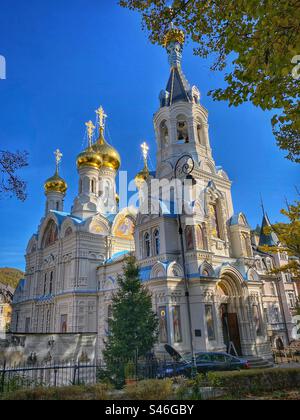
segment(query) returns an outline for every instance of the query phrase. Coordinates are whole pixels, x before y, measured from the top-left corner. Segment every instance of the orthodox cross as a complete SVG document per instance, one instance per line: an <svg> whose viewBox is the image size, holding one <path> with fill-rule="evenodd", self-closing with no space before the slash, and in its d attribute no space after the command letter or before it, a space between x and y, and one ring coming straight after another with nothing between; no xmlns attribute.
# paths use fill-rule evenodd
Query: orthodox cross
<svg viewBox="0 0 300 420"><path fill-rule="evenodd" d="M89 143L89 147L93 146L92 145L92 141L95 128L94 123L93 125L92 121L90 121L86 123L85 124L87 128L88 139Z"/></svg>
<svg viewBox="0 0 300 420"><path fill-rule="evenodd" d="M104 129L105 127L105 121L107 117L107 115L106 115L104 110L102 106L100 108L95 111L98 117L99 124L100 128Z"/></svg>
<svg viewBox="0 0 300 420"><path fill-rule="evenodd" d="M54 152L56 163L56 170L58 174L59 169L59 165L62 159L63 155L59 149L58 149Z"/></svg>
<svg viewBox="0 0 300 420"><path fill-rule="evenodd" d="M148 156L149 151L149 147L145 141L141 146L143 156L146 167L147 166Z"/></svg>

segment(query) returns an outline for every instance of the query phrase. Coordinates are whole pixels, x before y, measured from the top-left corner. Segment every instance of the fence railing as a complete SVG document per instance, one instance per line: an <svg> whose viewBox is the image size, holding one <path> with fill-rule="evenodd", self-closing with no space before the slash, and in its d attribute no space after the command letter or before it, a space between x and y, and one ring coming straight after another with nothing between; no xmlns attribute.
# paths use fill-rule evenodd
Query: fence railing
<svg viewBox="0 0 300 420"><path fill-rule="evenodd" d="M0 366L0 393L12 392L19 389L42 387L58 387L74 385L93 385L107 379L108 368L103 360L87 363L57 363L53 362L42 365L32 364L24 366L9 366L5 363ZM115 374L120 375L121 381L127 379L136 380L160 378L161 379L168 377L185 375L186 372L182 368L182 363L171 362L170 360L135 360L115 360L110 363L113 368L112 377ZM289 363L300 363L300 352L296 351L285 350L279 351L274 349L273 354L275 363L279 365Z"/></svg>
<svg viewBox="0 0 300 420"><path fill-rule="evenodd" d="M98 365L90 363L86 364L76 363L78 364L49 364L42 366L21 366L9 367L5 364L0 367L0 393L13 391L22 388L49 387L56 387L82 384L91 385L96 383L97 379L97 373Z"/></svg>
<svg viewBox="0 0 300 420"><path fill-rule="evenodd" d="M13 391L22 388L51 387L58 387L74 385L92 385L102 381L107 373L107 365L102 361L87 363L48 363L44 365L9 366L6 364L0 365L0 393ZM120 374L122 380L128 379L137 380L159 378L164 378L169 376L170 368L172 372L176 372L181 364L164 360L159 361L129 360L131 361L118 360L111 363L114 372Z"/></svg>

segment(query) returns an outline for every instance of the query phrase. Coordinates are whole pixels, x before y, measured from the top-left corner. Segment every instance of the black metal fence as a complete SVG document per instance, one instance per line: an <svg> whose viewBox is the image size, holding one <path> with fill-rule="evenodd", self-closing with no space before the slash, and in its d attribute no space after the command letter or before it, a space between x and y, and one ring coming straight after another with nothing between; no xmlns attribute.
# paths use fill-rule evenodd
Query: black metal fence
<svg viewBox="0 0 300 420"><path fill-rule="evenodd" d="M49 364L42 366L21 366L9 367L6 365L0 366L0 393L13 391L22 388L49 387L56 387L82 384L91 385L97 383L97 373L98 365L90 363L84 364L77 363L75 364L67 363L69 364Z"/></svg>
<svg viewBox="0 0 300 420"><path fill-rule="evenodd" d="M105 363L101 361L86 363L57 363L53 362L43 365L31 364L24 366L9 366L6 364L0 365L0 393L12 392L20 389L24 389L42 387L57 387L77 385L93 385L104 381L108 379L113 379L117 385L127 380L133 380L152 379L156 378L163 379L167 377L185 375L182 364L165 360L158 360L154 359L146 360L134 359L132 360L115 360L110 362L110 370ZM300 353L297 351L273 351L274 361L277 365L289 363L300 363Z"/></svg>
<svg viewBox="0 0 300 420"><path fill-rule="evenodd" d="M9 366L6 364L0 365L0 393L4 393L14 391L18 389L42 387L57 387L77 385L92 385L110 379L115 380L116 384L126 380L136 380L160 378L162 379L169 376L173 376L178 371L181 364L164 360L156 361L158 360L113 360L109 370L103 361L99 361L92 363L48 363L44 365Z"/></svg>

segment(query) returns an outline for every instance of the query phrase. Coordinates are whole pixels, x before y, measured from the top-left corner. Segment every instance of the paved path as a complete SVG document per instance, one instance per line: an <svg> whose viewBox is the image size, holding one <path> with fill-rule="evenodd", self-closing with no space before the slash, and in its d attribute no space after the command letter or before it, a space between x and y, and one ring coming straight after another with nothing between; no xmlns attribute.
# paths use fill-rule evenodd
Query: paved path
<svg viewBox="0 0 300 420"><path fill-rule="evenodd" d="M274 369L285 368L299 368L300 370L300 363L293 362L291 363L278 364L274 365Z"/></svg>

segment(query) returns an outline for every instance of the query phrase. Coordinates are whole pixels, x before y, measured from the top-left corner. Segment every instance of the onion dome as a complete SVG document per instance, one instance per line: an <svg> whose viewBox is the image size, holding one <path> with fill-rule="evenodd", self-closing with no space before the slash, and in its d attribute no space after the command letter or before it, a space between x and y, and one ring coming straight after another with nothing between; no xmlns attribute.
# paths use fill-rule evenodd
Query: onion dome
<svg viewBox="0 0 300 420"><path fill-rule="evenodd" d="M55 192L63 194L67 193L66 192L68 187L66 182L59 174L59 165L63 156L61 152L57 149L54 154L55 155L56 163L56 169L55 173L51 178L47 179L44 185L45 193L47 194L51 192Z"/></svg>
<svg viewBox="0 0 300 420"><path fill-rule="evenodd" d="M135 183L137 187L138 188L139 188L144 184L142 183L146 182L150 175L149 169L148 166L148 155L149 149L148 145L144 142L141 146L143 156L144 160L144 166L143 170L138 173L135 178Z"/></svg>
<svg viewBox="0 0 300 420"><path fill-rule="evenodd" d="M149 178L150 173L148 167L145 166L142 171L141 171L136 175L135 179L135 183L138 188L140 188L143 183Z"/></svg>
<svg viewBox="0 0 300 420"><path fill-rule="evenodd" d="M101 156L96 152L95 152L91 146L77 156L77 167L79 168L86 167L90 167L98 169L102 166L103 161Z"/></svg>
<svg viewBox="0 0 300 420"><path fill-rule="evenodd" d="M119 154L117 150L113 147L107 143L104 137L104 128L100 127L100 132L98 140L93 144L92 149L92 150L100 156L103 162L102 165L103 167L110 168L116 171L120 168L121 163L121 159Z"/></svg>
<svg viewBox="0 0 300 420"><path fill-rule="evenodd" d="M176 43L177 42L182 45L184 44L185 40L185 35L183 31L177 28L174 28L174 27L170 29L169 30L166 34L163 41L163 45L166 47L172 43Z"/></svg>
<svg viewBox="0 0 300 420"><path fill-rule="evenodd" d="M45 191L46 194L50 192L58 192L64 194L66 193L68 187L67 184L64 179L59 176L58 172L56 172L53 177L50 178L46 181L44 185Z"/></svg>

